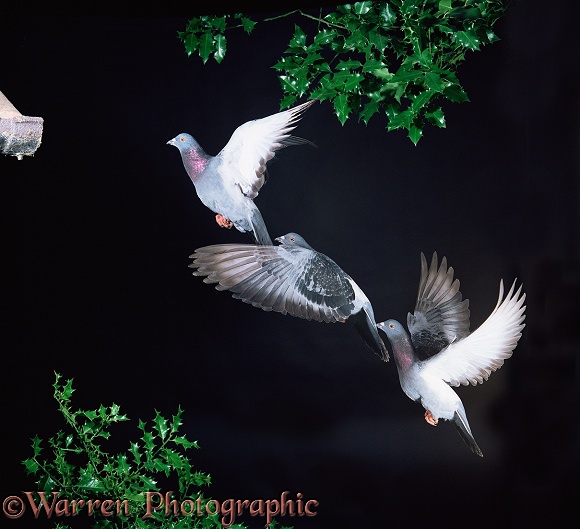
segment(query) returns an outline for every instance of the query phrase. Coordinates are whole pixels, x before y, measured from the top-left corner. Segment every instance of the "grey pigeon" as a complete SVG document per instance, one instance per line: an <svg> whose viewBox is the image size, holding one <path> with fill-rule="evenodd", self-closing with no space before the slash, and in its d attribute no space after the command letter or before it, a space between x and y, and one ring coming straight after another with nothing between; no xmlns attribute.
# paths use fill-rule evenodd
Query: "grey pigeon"
<svg viewBox="0 0 580 529"><path fill-rule="evenodd" d="M292 145L310 143L306 140L290 135L303 113L316 100L312 100L295 107L264 118L247 122L237 128L223 149L215 156L208 155L190 134L182 133L167 142L179 149L185 169L191 180L202 203L216 214L216 220L220 226L228 228L235 226L240 232L251 232L258 244L272 244L271 240L261 214L254 201L267 179L266 163L273 158L277 150Z"/></svg>
<svg viewBox="0 0 580 529"><path fill-rule="evenodd" d="M310 320L330 323L351 321L364 342L384 361L388 361L388 351L377 330L373 310L369 300L357 284L330 258L314 249L297 233L289 233L276 239L281 245L221 244L199 248L190 256L194 262L189 266L197 269L193 274L197 276L205 276L204 283L216 283L217 290L230 290L235 298L267 311L274 311Z"/></svg>
<svg viewBox="0 0 580 529"><path fill-rule="evenodd" d="M398 321L392 319L377 324L378 328L384 331L391 343L402 389L409 398L422 404L425 409L425 420L432 425L436 425L439 419L451 420L466 443L475 454L483 456L472 434L462 402L451 386L455 386L482 383L510 357L518 342L524 327L525 294L521 294L522 286L514 293L515 281L504 300L504 288L501 280L498 301L492 313L478 329L470 334L468 300L462 300L458 280L453 280L453 268L447 269L446 258L437 268L437 255L435 252L428 270L425 258L421 253L421 274L418 294L414 314L408 314L407 323L410 335Z"/></svg>

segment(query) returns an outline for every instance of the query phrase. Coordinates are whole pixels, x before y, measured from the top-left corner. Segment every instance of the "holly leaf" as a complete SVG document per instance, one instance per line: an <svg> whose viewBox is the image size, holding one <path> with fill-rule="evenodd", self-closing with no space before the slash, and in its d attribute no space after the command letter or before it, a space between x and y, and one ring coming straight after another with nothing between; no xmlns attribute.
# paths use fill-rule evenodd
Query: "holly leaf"
<svg viewBox="0 0 580 529"><path fill-rule="evenodd" d="M184 436L177 436L179 437L175 437L174 442L177 444L182 446L187 449L193 447L199 449L199 445L198 445L197 441L190 441Z"/></svg>
<svg viewBox="0 0 580 529"><path fill-rule="evenodd" d="M455 34L457 39L461 45L469 49L478 51L480 48L480 43L479 39L475 33L471 31L459 31Z"/></svg>
<svg viewBox="0 0 580 529"><path fill-rule="evenodd" d="M371 100L371 101L365 104L362 110L359 114L359 118L363 120L366 126L373 115L378 112L379 106L379 102L375 100Z"/></svg>
<svg viewBox="0 0 580 529"><path fill-rule="evenodd" d="M304 31L297 25L295 25L295 30L294 35L289 44L289 48L305 48L306 42L306 35Z"/></svg>
<svg viewBox="0 0 580 529"><path fill-rule="evenodd" d="M226 44L226 37L222 34L218 34L215 38L215 47L214 58L217 63L221 63L225 56L227 47Z"/></svg>
<svg viewBox="0 0 580 529"><path fill-rule="evenodd" d="M157 432L162 440L164 440L166 436L169 431L168 421L157 411L154 422L154 427Z"/></svg>
<svg viewBox="0 0 580 529"><path fill-rule="evenodd" d="M461 102L470 101L467 95L461 86L457 84L453 84L447 87L443 91L444 96L451 101L456 102Z"/></svg>
<svg viewBox="0 0 580 529"><path fill-rule="evenodd" d="M348 102L348 97L346 94L342 93L335 97L333 102L335 113L343 126L346 121L350 113L351 109Z"/></svg>
<svg viewBox="0 0 580 529"><path fill-rule="evenodd" d="M412 111L409 109L405 110L396 114L393 113L389 120L387 130L390 131L400 128L404 128L409 129L414 116Z"/></svg>
<svg viewBox="0 0 580 529"><path fill-rule="evenodd" d="M203 34L199 40L199 54L204 64L206 63L214 48L214 40L212 34L208 32Z"/></svg>
<svg viewBox="0 0 580 529"><path fill-rule="evenodd" d="M409 128L408 136L416 146L418 142L423 135L422 129L413 123Z"/></svg>
<svg viewBox="0 0 580 529"><path fill-rule="evenodd" d="M257 23L249 18L247 17L241 17L241 20L243 28L246 33L251 34L254 28Z"/></svg>
<svg viewBox="0 0 580 529"><path fill-rule="evenodd" d="M431 123L441 128L445 128L446 126L445 117L441 108L439 108L434 111L425 114L425 118Z"/></svg>

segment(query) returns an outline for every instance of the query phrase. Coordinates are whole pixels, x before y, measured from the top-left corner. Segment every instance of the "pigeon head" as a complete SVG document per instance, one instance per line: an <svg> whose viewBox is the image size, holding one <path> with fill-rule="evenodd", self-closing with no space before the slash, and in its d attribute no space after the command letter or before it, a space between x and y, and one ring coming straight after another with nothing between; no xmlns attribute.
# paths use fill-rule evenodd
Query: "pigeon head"
<svg viewBox="0 0 580 529"><path fill-rule="evenodd" d="M395 320L391 319L377 324L377 328L382 330L387 336L392 347L398 371L406 371L418 360L409 336L402 324Z"/></svg>
<svg viewBox="0 0 580 529"><path fill-rule="evenodd" d="M286 246L296 246L309 249L313 248L305 241L303 237L296 233L291 232L287 234L276 238L275 240L282 244Z"/></svg>
<svg viewBox="0 0 580 529"><path fill-rule="evenodd" d="M180 133L174 138L168 141L167 144L177 147L182 153L192 150L201 150L200 146L197 142L190 134L184 133Z"/></svg>
<svg viewBox="0 0 580 529"><path fill-rule="evenodd" d="M382 330L387 336L391 342L398 339L402 337L406 337L407 334L402 324L395 320L390 319L383 322L377 323L377 328Z"/></svg>

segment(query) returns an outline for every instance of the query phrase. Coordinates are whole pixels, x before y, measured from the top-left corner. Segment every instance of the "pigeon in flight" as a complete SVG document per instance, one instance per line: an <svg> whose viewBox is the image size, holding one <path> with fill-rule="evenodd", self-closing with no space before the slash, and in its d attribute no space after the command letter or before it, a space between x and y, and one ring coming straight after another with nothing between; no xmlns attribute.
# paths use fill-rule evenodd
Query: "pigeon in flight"
<svg viewBox="0 0 580 529"><path fill-rule="evenodd" d="M451 420L466 443L475 454L483 456L472 434L462 402L451 386L455 386L482 383L510 357L518 342L524 327L525 295L521 293L522 286L515 292L515 281L504 300L503 280L500 284L498 301L492 313L478 329L470 334L468 300L462 300L458 279L453 280L453 267L448 269L445 256L439 269L435 252L428 270L425 256L421 253L421 274L418 294L414 314L408 314L407 323L410 335L398 321L392 319L377 324L378 328L385 332L392 346L401 386L405 394L414 401L419 401L425 409L425 420L432 425L436 425L439 419Z"/></svg>
<svg viewBox="0 0 580 529"><path fill-rule="evenodd" d="M388 351L378 332L371 303L357 284L330 258L314 249L297 233L289 233L276 239L280 245L220 244L199 248L190 256L194 262L189 266L196 269L194 276L205 276L204 283L216 283L217 290L230 290L235 298L267 311L274 311L310 320L330 323L351 321L364 342L384 361L389 361Z"/></svg>
<svg viewBox="0 0 580 529"><path fill-rule="evenodd" d="M261 214L254 201L267 179L267 162L275 156L275 152L287 146L308 143L309 141L290 135L305 110L316 101L311 99L305 103L267 117L247 122L237 128L224 148L215 156L208 155L194 138L190 134L182 133L167 142L179 149L185 169L191 180L202 203L216 214L216 221L221 227L230 228L234 225L240 232L251 232L258 244L272 245L272 243Z"/></svg>

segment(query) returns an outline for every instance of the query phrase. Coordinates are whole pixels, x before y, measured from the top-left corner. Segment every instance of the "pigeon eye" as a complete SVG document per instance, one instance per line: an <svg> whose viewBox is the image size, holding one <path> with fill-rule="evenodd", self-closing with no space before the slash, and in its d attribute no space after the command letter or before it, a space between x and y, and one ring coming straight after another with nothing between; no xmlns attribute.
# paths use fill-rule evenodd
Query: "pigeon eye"
<svg viewBox="0 0 580 529"><path fill-rule="evenodd" d="M289 238L290 242L295 242L295 237L291 237Z"/></svg>
<svg viewBox="0 0 580 529"><path fill-rule="evenodd" d="M389 323L389 328L394 329L395 327L395 326L392 322L390 325Z"/></svg>
<svg viewBox="0 0 580 529"><path fill-rule="evenodd" d="M180 141L183 142L185 142L185 138L184 137L180 137Z"/></svg>

